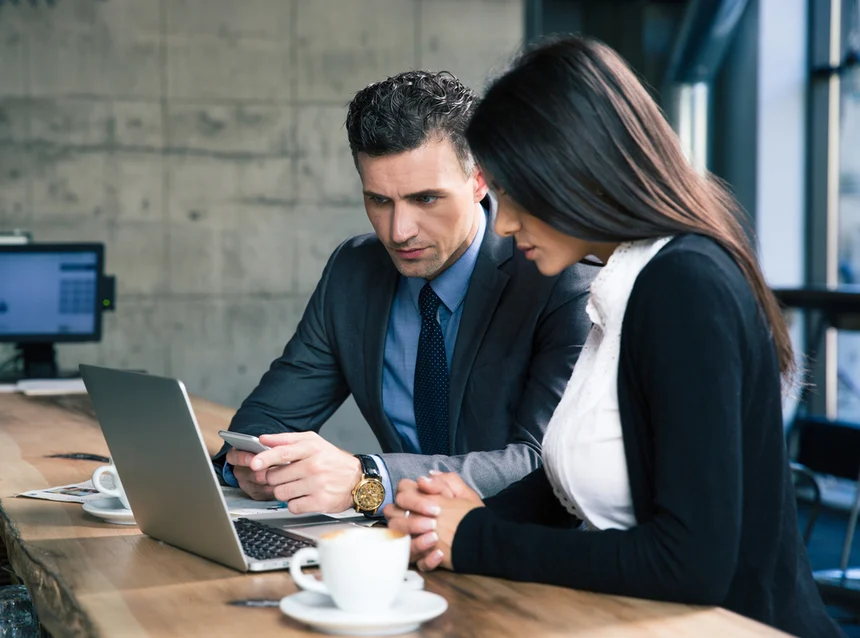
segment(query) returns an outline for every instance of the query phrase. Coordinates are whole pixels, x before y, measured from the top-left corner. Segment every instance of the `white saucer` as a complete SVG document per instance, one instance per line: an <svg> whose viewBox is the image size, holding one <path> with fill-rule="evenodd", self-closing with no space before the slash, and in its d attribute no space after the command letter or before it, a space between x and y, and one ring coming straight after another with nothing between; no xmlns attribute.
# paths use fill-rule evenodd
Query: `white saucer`
<svg viewBox="0 0 860 638"><path fill-rule="evenodd" d="M366 636L388 636L406 633L417 630L420 624L436 617L445 612L448 606L447 602L442 596L421 590L415 591L403 591L395 601L392 608L383 612L361 614L344 612L337 608L330 597L324 594L308 591L302 591L284 598L280 602L280 609L286 615L324 633L343 635Z"/></svg>
<svg viewBox="0 0 860 638"><path fill-rule="evenodd" d="M83 510L88 513L107 522L116 524L127 525L136 525L132 511L124 507L118 498L112 497L85 502L82 506Z"/></svg>

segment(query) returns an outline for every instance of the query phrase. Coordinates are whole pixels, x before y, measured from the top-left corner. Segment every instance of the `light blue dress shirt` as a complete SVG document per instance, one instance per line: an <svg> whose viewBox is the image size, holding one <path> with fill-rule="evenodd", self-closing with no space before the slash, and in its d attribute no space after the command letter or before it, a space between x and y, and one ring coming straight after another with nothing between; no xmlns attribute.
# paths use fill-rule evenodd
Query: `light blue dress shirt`
<svg viewBox="0 0 860 638"><path fill-rule="evenodd" d="M416 361L421 325L421 318L418 302L420 291L428 280L401 276L391 308L383 353L382 397L383 409L402 440L406 453L421 454L414 413L413 398ZM437 315L444 338L449 372L463 310L463 303L485 234L487 222L485 211L481 206L479 227L474 239L463 255L430 283L441 302ZM387 468L381 457L374 455L386 490L386 499L378 511L393 500L394 491ZM228 463L223 464L223 478L230 486L239 486Z"/></svg>
<svg viewBox="0 0 860 638"><path fill-rule="evenodd" d="M382 384L382 397L383 409L402 440L405 452L417 454L421 453L414 413L413 397L416 361L421 325L421 318L418 302L420 291L428 281L422 278L409 278L401 276L391 309L384 348ZM488 221L481 207L480 223L476 236L464 254L430 283L441 302L437 315L445 342L446 355L449 373L463 310L463 303L480 250ZM386 498L380 510L393 500L393 488L388 471L381 457L374 456L381 473L386 492Z"/></svg>

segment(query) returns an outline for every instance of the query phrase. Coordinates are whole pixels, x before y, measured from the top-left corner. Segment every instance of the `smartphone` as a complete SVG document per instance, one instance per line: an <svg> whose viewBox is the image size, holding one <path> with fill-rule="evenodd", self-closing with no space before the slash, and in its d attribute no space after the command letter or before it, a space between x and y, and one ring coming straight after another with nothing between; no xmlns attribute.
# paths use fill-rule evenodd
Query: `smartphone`
<svg viewBox="0 0 860 638"><path fill-rule="evenodd" d="M249 435L225 430L219 430L219 436L233 447L238 450L250 452L256 454L271 449L271 448L262 444L256 436Z"/></svg>

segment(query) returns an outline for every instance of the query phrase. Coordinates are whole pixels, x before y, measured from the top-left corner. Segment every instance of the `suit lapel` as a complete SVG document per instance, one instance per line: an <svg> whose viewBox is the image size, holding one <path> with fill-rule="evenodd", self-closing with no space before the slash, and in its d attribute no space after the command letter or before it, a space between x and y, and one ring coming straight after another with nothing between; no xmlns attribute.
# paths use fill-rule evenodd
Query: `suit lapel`
<svg viewBox="0 0 860 638"><path fill-rule="evenodd" d="M400 453L403 449L401 439L384 411L382 400L382 382L384 349L390 313L399 278L398 274L385 250L380 246L382 253L382 260L372 274L366 297L364 336L367 391L375 418L382 431L377 433L385 437L389 450Z"/></svg>
<svg viewBox="0 0 860 638"><path fill-rule="evenodd" d="M509 280L509 275L499 268L512 257L514 248L512 239L499 237L493 230L495 214L495 202L491 200L491 206L484 238L464 302L464 306L452 361L449 385L449 441L451 454L455 454L456 432L466 385L478 350L482 342L499 300Z"/></svg>

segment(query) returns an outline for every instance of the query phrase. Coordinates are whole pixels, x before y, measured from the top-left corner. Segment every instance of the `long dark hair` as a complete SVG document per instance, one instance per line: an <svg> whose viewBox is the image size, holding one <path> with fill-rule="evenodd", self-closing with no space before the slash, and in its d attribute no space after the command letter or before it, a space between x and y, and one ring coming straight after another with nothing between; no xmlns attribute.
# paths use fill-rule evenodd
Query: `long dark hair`
<svg viewBox="0 0 860 638"><path fill-rule="evenodd" d="M589 241L617 242L653 238L684 233L696 233L711 237L732 255L751 286L771 328L784 380L790 380L795 366L788 331L778 303L765 282L742 220L745 216L734 199L715 177L699 175L684 156L676 136L652 98L618 54L606 45L586 37L569 37L548 42L523 54L505 74L493 82L475 112L466 135L475 158L505 193L531 214L566 234Z"/></svg>

